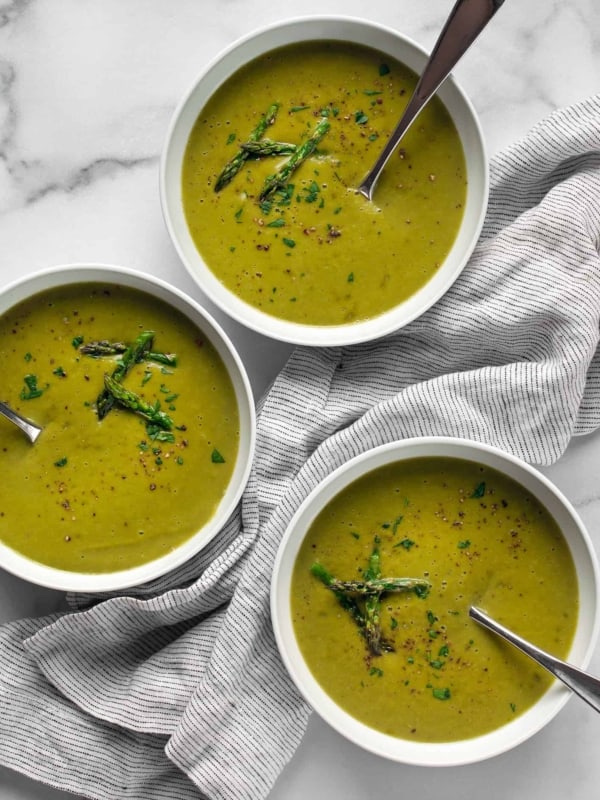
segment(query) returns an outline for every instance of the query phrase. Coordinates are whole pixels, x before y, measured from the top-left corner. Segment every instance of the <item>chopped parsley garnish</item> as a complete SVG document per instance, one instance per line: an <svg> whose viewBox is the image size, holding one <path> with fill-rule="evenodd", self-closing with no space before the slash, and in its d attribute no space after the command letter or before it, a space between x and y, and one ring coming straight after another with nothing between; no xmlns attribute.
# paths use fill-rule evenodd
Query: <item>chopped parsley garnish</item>
<svg viewBox="0 0 600 800"><path fill-rule="evenodd" d="M446 700L451 698L451 693L449 688L433 688L432 691L433 697L439 700Z"/></svg>
<svg viewBox="0 0 600 800"><path fill-rule="evenodd" d="M63 368L64 367L60 366L53 370L53 374L59 377L66 377L66 373Z"/></svg>
<svg viewBox="0 0 600 800"><path fill-rule="evenodd" d="M146 427L147 432L149 438L153 441L158 441L162 442L175 443L175 435L167 431L154 424L150 423Z"/></svg>
<svg viewBox="0 0 600 800"><path fill-rule="evenodd" d="M354 119L357 124L362 125L366 124L367 123L369 118L368 117L362 110L358 110L360 111L355 112Z"/></svg>
<svg viewBox="0 0 600 800"><path fill-rule="evenodd" d="M403 519L403 515L398 515L395 519L392 524L392 532L394 535L397 531L398 527L402 521Z"/></svg>
<svg viewBox="0 0 600 800"><path fill-rule="evenodd" d="M382 677L384 673L382 669L372 666L369 671L369 675L373 676Z"/></svg>
<svg viewBox="0 0 600 800"><path fill-rule="evenodd" d="M407 550L409 550L416 544L414 543L416 542L406 537L394 545L394 547L402 547Z"/></svg>
<svg viewBox="0 0 600 800"><path fill-rule="evenodd" d="M301 105L299 106L293 106L289 109L290 113L294 113L305 110L309 109L311 107L308 105Z"/></svg>
<svg viewBox="0 0 600 800"><path fill-rule="evenodd" d="M475 488L470 496L472 498L480 498L484 496L486 490L486 486L485 482L480 482Z"/></svg>
<svg viewBox="0 0 600 800"><path fill-rule="evenodd" d="M354 273L352 272L350 272L347 277L347 282L349 283L353 283L354 281Z"/></svg>
<svg viewBox="0 0 600 800"><path fill-rule="evenodd" d="M83 342L84 341L84 337L80 335L75 337L72 340L72 346L76 349L78 349Z"/></svg>
<svg viewBox="0 0 600 800"><path fill-rule="evenodd" d="M215 448L214 448L211 454L211 459L212 463L225 463L225 459L221 453Z"/></svg>
<svg viewBox="0 0 600 800"><path fill-rule="evenodd" d="M37 380L37 376L32 374L28 374L24 377L24 381L26 388L22 389L20 393L20 399L25 400L31 400L39 397L43 394L43 390L38 387Z"/></svg>
<svg viewBox="0 0 600 800"><path fill-rule="evenodd" d="M63 457L54 462L54 466L59 467L59 468L63 467L67 464L68 460L67 457Z"/></svg>
<svg viewBox="0 0 600 800"><path fill-rule="evenodd" d="M275 228L277 228L285 226L285 220L280 217L268 223L266 227Z"/></svg>
<svg viewBox="0 0 600 800"><path fill-rule="evenodd" d="M297 245L296 244L295 240L285 237L283 237L282 242L289 248L293 248Z"/></svg>
<svg viewBox="0 0 600 800"><path fill-rule="evenodd" d="M30 352L26 352L24 356L24 360L27 362L31 361L32 357L32 355Z"/></svg>
<svg viewBox="0 0 600 800"><path fill-rule="evenodd" d="M460 549L465 549L467 548L471 545L471 541L467 539L468 540L463 540L458 542L457 547Z"/></svg>
<svg viewBox="0 0 600 800"><path fill-rule="evenodd" d="M379 67L379 75L382 76L386 75L390 73L390 69L388 65L385 63L381 63Z"/></svg>
<svg viewBox="0 0 600 800"><path fill-rule="evenodd" d="M226 141L227 146L228 145L233 143L236 139L236 133L230 133Z"/></svg>

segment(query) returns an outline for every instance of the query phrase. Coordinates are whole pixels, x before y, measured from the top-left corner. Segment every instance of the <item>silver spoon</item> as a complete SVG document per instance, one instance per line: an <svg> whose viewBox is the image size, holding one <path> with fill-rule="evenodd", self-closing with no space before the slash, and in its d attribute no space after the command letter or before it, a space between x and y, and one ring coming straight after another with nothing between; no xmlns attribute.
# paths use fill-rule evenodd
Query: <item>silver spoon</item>
<svg viewBox="0 0 600 800"><path fill-rule="evenodd" d="M0 414L18 426L28 437L33 444L36 441L43 429L29 420L21 416L4 403L0 401Z"/></svg>
<svg viewBox="0 0 600 800"><path fill-rule="evenodd" d="M457 0L436 43L422 74L401 118L374 165L356 190L371 201L375 184L388 160L401 139L423 107L434 94L466 51L479 35L505 0Z"/></svg>
<svg viewBox="0 0 600 800"><path fill-rule="evenodd" d="M469 612L470 616L485 627L498 634L542 666L567 686L596 710L600 712L600 680L581 670L555 657L540 649L494 620L479 608L472 606Z"/></svg>

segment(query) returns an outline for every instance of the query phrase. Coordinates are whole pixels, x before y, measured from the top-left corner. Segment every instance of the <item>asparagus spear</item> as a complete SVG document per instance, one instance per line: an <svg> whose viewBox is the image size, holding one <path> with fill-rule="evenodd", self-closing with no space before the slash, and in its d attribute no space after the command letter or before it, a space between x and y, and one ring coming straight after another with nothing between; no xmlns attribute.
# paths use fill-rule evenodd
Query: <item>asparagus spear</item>
<svg viewBox="0 0 600 800"><path fill-rule="evenodd" d="M108 356L120 354L126 351L128 346L124 343L120 342L111 342L107 340L99 340L80 345L79 350L82 354L95 357Z"/></svg>
<svg viewBox="0 0 600 800"><path fill-rule="evenodd" d="M374 655L381 655L382 651L381 642L380 609L380 602L381 592L377 592L372 594L367 595L365 602L365 636L370 652ZM376 536L374 547L369 559L368 567L364 574L365 580L370 581L378 580L381 578L379 544L379 540Z"/></svg>
<svg viewBox="0 0 600 800"><path fill-rule="evenodd" d="M104 377L105 388L119 405L132 410L144 417L150 422L165 430L170 430L173 426L173 420L164 412L160 410L158 404L150 404L145 401L135 393L127 389L120 383L112 377L107 374Z"/></svg>
<svg viewBox="0 0 600 800"><path fill-rule="evenodd" d="M140 333L133 343L124 352L121 360L113 372L112 378L116 383L120 383L127 374L131 367L149 351L152 345L154 337L154 331L145 331ZM115 400L114 396L105 386L104 390L99 394L96 403L98 417L101 421L114 405Z"/></svg>
<svg viewBox="0 0 600 800"><path fill-rule="evenodd" d="M350 615L357 625L362 636L367 638L366 628L367 622L365 615L354 598L344 591L337 588L335 584L339 583L320 563L316 562L311 566L311 573L320 580L326 586L332 590L342 608L349 612ZM383 652L394 652L394 645L384 637L380 635L379 642L379 655Z"/></svg>
<svg viewBox="0 0 600 800"><path fill-rule="evenodd" d="M126 352L128 345L121 342L111 342L107 340L100 340L81 345L79 349L82 354L88 355L95 357L117 355ZM168 366L177 366L177 358L176 354L153 351L149 351L137 360L140 361L144 359L155 361Z"/></svg>
<svg viewBox="0 0 600 800"><path fill-rule="evenodd" d="M331 126L325 117L321 118L311 136L298 146L285 164L275 173L267 177L259 198L262 201L287 184L291 175L314 151Z"/></svg>
<svg viewBox="0 0 600 800"><path fill-rule="evenodd" d="M240 148L230 161L227 163L218 177L213 190L217 192L227 185L239 171L249 156L248 152ZM279 103L273 103L268 109L266 113L259 121L254 129L250 134L248 138L248 142L256 142L262 138L267 127L273 124L279 107Z"/></svg>
<svg viewBox="0 0 600 800"><path fill-rule="evenodd" d="M358 581L342 581L334 578L328 586L333 590L355 595L366 596L380 594L387 592L395 593L396 592L409 591L421 588L429 588L430 584L428 580L417 578L377 578L377 579Z"/></svg>
<svg viewBox="0 0 600 800"><path fill-rule="evenodd" d="M258 141L249 141L245 142L240 145L241 149L253 156L257 157L279 155L288 155L292 154L297 150L296 145L290 143L275 141L265 138Z"/></svg>

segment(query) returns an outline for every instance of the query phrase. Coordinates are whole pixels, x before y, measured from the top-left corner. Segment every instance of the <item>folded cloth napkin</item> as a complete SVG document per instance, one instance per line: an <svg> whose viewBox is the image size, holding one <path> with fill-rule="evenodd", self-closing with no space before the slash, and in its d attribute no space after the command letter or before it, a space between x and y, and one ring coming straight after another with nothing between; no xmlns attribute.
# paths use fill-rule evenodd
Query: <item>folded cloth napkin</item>
<svg viewBox="0 0 600 800"><path fill-rule="evenodd" d="M259 800L265 797L302 738L310 712L289 680L278 656L269 618L269 581L274 557L284 529L300 502L325 476L348 459L376 445L417 435L451 435L492 443L533 463L548 464L559 457L573 435L590 432L600 424L600 357L598 353L600 295L600 96L549 116L524 139L493 160L490 206L481 238L467 268L449 292L423 316L392 337L349 348L296 349L259 407L257 452L251 478L238 512L208 548L177 571L123 596L71 598L72 612L43 619L18 621L0 630L0 762L35 778L90 798L150 800Z"/></svg>

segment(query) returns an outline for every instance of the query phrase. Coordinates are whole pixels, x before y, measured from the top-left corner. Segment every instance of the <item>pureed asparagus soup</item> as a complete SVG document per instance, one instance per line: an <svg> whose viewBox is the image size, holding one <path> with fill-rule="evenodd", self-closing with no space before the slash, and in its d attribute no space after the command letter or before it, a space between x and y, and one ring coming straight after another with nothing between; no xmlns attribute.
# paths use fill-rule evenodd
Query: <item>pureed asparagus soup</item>
<svg viewBox="0 0 600 800"><path fill-rule="evenodd" d="M306 535L293 570L291 592L293 626L303 657L322 688L348 713L373 728L404 739L427 742L453 741L474 737L500 727L531 706L552 682L546 671L467 617L470 604L478 605L529 640L560 657L566 657L577 625L578 587L573 560L564 537L548 511L521 485L491 468L461 459L429 457L405 460L373 470L341 491L319 514Z"/></svg>
<svg viewBox="0 0 600 800"><path fill-rule="evenodd" d="M460 136L440 99L432 99L407 134L379 179L373 204L355 191L398 121L416 83L415 73L397 61L363 45L330 41L316 41L285 46L256 59L230 77L211 97L197 120L187 144L182 171L183 206L190 233L205 263L229 290L257 309L284 320L311 325L339 325L372 318L408 299L433 276L451 248L461 222L466 195L466 169Z"/></svg>
<svg viewBox="0 0 600 800"><path fill-rule="evenodd" d="M13 307L0 318L0 356L3 366L2 397L19 412L45 428L34 446L10 423L0 420L0 539L10 547L48 566L81 572L100 573L129 568L160 557L194 534L213 514L230 481L238 450L239 420L235 391L223 362L209 341L185 315L146 293L124 286L88 283L47 290Z"/></svg>

